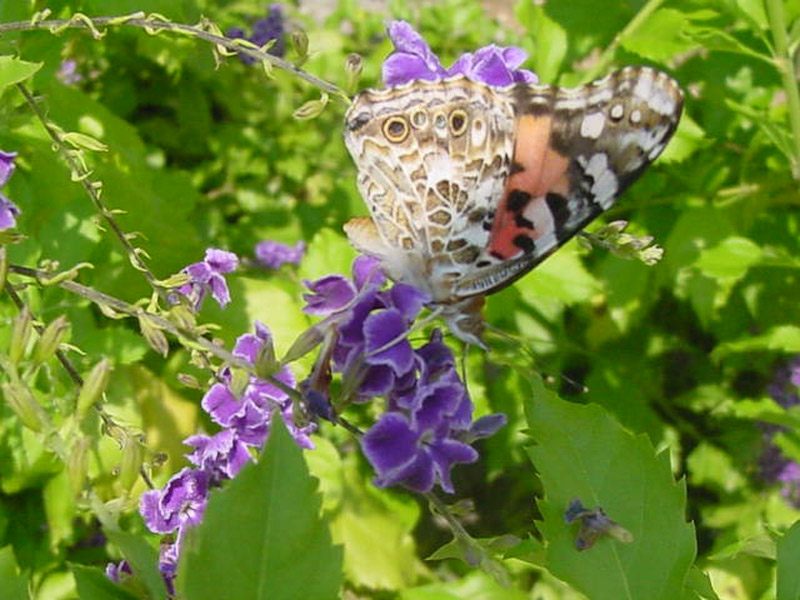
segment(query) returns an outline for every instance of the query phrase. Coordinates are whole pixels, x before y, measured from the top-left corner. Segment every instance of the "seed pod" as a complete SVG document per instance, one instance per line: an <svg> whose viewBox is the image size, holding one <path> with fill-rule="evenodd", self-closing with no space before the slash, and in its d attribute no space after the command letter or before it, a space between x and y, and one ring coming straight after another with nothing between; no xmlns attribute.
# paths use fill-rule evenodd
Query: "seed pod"
<svg viewBox="0 0 800 600"><path fill-rule="evenodd" d="M100 399L106 388L110 377L111 363L104 357L100 362L95 365L92 370L86 378L79 394L76 410L79 418L82 418L91 407Z"/></svg>
<svg viewBox="0 0 800 600"><path fill-rule="evenodd" d="M47 419L45 411L38 402L28 387L18 381L2 383L2 391L6 402L24 425L33 431L38 433L43 430Z"/></svg>
<svg viewBox="0 0 800 600"><path fill-rule="evenodd" d="M17 365L23 357L27 347L32 331L32 316L26 304L22 309L13 322L9 348L9 359L13 365Z"/></svg>
<svg viewBox="0 0 800 600"><path fill-rule="evenodd" d="M74 496L78 496L82 490L88 473L89 447L89 439L85 437L81 437L73 443L66 461L66 468L71 490Z"/></svg>
<svg viewBox="0 0 800 600"><path fill-rule="evenodd" d="M352 53L347 56L345 64L346 80L345 89L349 92L354 92L358 86L363 66L362 56Z"/></svg>
<svg viewBox="0 0 800 600"><path fill-rule="evenodd" d="M143 448L141 442L138 437L129 435L124 438L122 450L122 456L119 473L119 480L122 487L125 491L130 491L138 479L141 466L143 462Z"/></svg>
<svg viewBox="0 0 800 600"><path fill-rule="evenodd" d="M307 61L308 55L309 42L307 34L302 29L296 29L292 31L291 36L292 45L297 55L297 59L296 63L298 67Z"/></svg>
<svg viewBox="0 0 800 600"><path fill-rule="evenodd" d="M40 364L53 357L70 328L70 324L64 315L62 315L50 322L41 335L36 346L33 359L35 363Z"/></svg>

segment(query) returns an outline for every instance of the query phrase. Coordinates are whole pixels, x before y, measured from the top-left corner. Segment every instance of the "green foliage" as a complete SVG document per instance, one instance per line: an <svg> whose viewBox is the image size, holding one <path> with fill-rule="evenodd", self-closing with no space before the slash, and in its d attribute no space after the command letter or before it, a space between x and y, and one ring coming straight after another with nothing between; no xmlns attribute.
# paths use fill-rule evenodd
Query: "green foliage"
<svg viewBox="0 0 800 600"><path fill-rule="evenodd" d="M380 64L392 47L383 33L386 19L407 18L448 66L464 52L492 43L520 46L543 84L579 85L626 64L648 64L674 75L685 91L684 117L667 151L589 232L593 249L571 241L531 274L488 299L489 353L469 352L464 361L477 415L503 411L510 421L497 435L479 443L480 461L454 469L457 496L445 501L471 537L456 531L423 499L402 491L377 489L353 435L325 421L305 459L279 427L257 462L212 496L203 525L190 532L178 587L188 597L511 598L798 598L798 493L768 470L800 459L800 412L792 403L798 390L777 376L800 351L800 195L800 103L797 86L800 4L778 0L636 0L608 4L588 0L391 2L381 9L360 2L286 4L289 28L304 30L308 48L287 42L286 64L248 65L196 35L250 27L267 9L261 0L53 0L49 16L32 12L46 3L0 2L0 150L18 152L17 171L1 192L22 208L15 233L2 232L0 272L14 287L0 299L0 381L9 394L0 401L0 598L164 598L156 557L161 537L145 532L136 509L147 484L140 478L130 491L123 482L139 464L157 489L185 465L185 436L218 431L198 405L229 356L208 351L208 342L225 351L259 319L271 328L279 358L314 321L302 311L303 280L349 271L354 254L340 230L347 218L366 214L341 137L344 100L331 85L349 89L348 55L362 56L359 88L381 85ZM243 259L239 270L228 278L233 302L223 311L208 299L197 317L170 311L161 282L202 257L207 247L230 249ZM630 544L601 534L590 549L575 549L580 524L564 522L566 507L575 497L633 534ZM308 244L302 265L269 272L253 259L253 246L264 239ZM105 394L87 412L74 374L84 378L106 359L113 367ZM61 319L67 324L58 357L46 353L39 329ZM127 559L137 576L115 586L102 573L107 561ZM354 407L348 418L363 431L381 411L373 404ZM19 312L12 292L31 310L28 338L12 339ZM89 32L81 16L128 15L144 12ZM649 237L664 250L663 259L648 267L640 244ZM199 26L193 35L156 31L163 19ZM315 355L313 351L289 366L299 381L307 376ZM72 19L68 27L31 29L41 19ZM143 456L123 452L131 440L142 441ZM77 80L64 77L66 60L74 61ZM312 82L282 68L299 64ZM42 270L38 280L20 273L19 267Z"/></svg>
<svg viewBox="0 0 800 600"><path fill-rule="evenodd" d="M182 550L178 590L187 597L201 600L205 598L334 598L341 584L341 549L333 546L326 523L318 514L321 500L315 490L315 483L309 476L300 451L282 425L275 426L257 465L248 465L227 488L214 496L209 503L202 524L190 530Z"/></svg>

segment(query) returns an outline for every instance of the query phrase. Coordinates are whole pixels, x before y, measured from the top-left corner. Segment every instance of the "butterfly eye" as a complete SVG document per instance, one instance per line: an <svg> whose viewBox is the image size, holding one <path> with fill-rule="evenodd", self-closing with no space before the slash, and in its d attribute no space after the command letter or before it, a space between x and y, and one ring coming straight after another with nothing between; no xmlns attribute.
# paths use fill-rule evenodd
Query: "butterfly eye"
<svg viewBox="0 0 800 600"><path fill-rule="evenodd" d="M388 140L395 143L399 143L405 140L409 132L409 127L404 117L394 116L389 118L384 122L383 129L384 134Z"/></svg>
<svg viewBox="0 0 800 600"><path fill-rule="evenodd" d="M460 108L452 111L449 118L450 126L453 135L461 135L467 130L468 117L466 112Z"/></svg>
<svg viewBox="0 0 800 600"><path fill-rule="evenodd" d="M413 126L418 129L424 128L428 121L427 113L423 110L418 110L413 113L411 117L411 121Z"/></svg>

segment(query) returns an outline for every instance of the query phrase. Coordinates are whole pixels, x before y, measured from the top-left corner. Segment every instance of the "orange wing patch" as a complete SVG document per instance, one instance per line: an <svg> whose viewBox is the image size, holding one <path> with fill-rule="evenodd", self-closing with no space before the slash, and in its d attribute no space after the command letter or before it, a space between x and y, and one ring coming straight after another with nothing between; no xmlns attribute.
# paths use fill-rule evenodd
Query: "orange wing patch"
<svg viewBox="0 0 800 600"><path fill-rule="evenodd" d="M546 198L551 193L565 199L569 190L568 168L570 159L549 147L552 119L549 115L523 115L516 122L514 157L511 170L494 219L489 246L489 252L500 259L509 259L522 252L532 252L538 239L555 229L554 216Z"/></svg>

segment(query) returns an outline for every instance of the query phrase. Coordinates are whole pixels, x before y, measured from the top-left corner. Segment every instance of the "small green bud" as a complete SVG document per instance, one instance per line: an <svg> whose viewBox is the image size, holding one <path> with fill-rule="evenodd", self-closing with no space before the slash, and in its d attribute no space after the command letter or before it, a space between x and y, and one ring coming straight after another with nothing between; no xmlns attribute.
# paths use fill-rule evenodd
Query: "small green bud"
<svg viewBox="0 0 800 600"><path fill-rule="evenodd" d="M119 472L119 480L122 487L125 491L130 491L138 479L143 460L143 449L141 441L135 436L126 436L123 441L122 448L122 457Z"/></svg>
<svg viewBox="0 0 800 600"><path fill-rule="evenodd" d="M197 389L205 389L205 387L197 378L190 374L184 373L179 373L177 376L178 381L185 386L190 388Z"/></svg>
<svg viewBox="0 0 800 600"><path fill-rule="evenodd" d="M32 332L32 316L30 311L26 305L21 311L14 320L10 337L9 358L13 365L17 365L23 357L27 348Z"/></svg>
<svg viewBox="0 0 800 600"><path fill-rule="evenodd" d="M111 365L107 358L103 358L100 362L95 365L85 380L78 397L76 410L79 418L82 418L86 413L95 403L99 401L107 386L110 376Z"/></svg>
<svg viewBox="0 0 800 600"><path fill-rule="evenodd" d="M296 360L309 353L317 347L324 340L324 336L320 328L315 325L306 330L297 337L281 360L282 364L287 364Z"/></svg>
<svg viewBox="0 0 800 600"><path fill-rule="evenodd" d="M262 344L257 353L255 365L256 374L259 378L266 379L278 372L281 366L276 357L271 336Z"/></svg>
<svg viewBox="0 0 800 600"><path fill-rule="evenodd" d="M70 328L70 324L64 315L62 315L50 322L42 333L35 348L34 355L34 362L40 364L53 357Z"/></svg>
<svg viewBox="0 0 800 600"><path fill-rule="evenodd" d="M231 392L236 398L240 398L250 381L250 374L246 371L242 369L234 367L231 367L230 371L231 373L231 380L228 387Z"/></svg>
<svg viewBox="0 0 800 600"><path fill-rule="evenodd" d="M83 489L88 472L89 454L89 439L85 437L79 437L73 444L69 452L66 463L66 468L70 487L74 496L78 496Z"/></svg>
<svg viewBox="0 0 800 600"><path fill-rule="evenodd" d="M321 114L328 102L329 98L328 94L324 93L319 100L312 100L305 103L301 106L293 113L293 117L299 120L309 120L315 118Z"/></svg>
<svg viewBox="0 0 800 600"><path fill-rule="evenodd" d="M293 48L297 56L296 65L299 66L305 63L308 58L309 40L306 32L301 29L296 29L291 32L291 40Z"/></svg>
<svg viewBox="0 0 800 600"><path fill-rule="evenodd" d="M357 89L363 66L363 60L361 56L354 53L352 53L347 56L345 64L346 80L346 84L345 89L352 94Z"/></svg>
<svg viewBox="0 0 800 600"><path fill-rule="evenodd" d="M162 331L152 324L152 323L145 315L139 315L139 321L140 329L145 339L152 349L162 356L166 357L169 349L169 344L165 335Z"/></svg>
<svg viewBox="0 0 800 600"><path fill-rule="evenodd" d="M37 433L43 430L47 420L45 412L28 387L18 381L13 382L2 382L2 389L3 395L7 404L14 412L20 420L22 424Z"/></svg>

